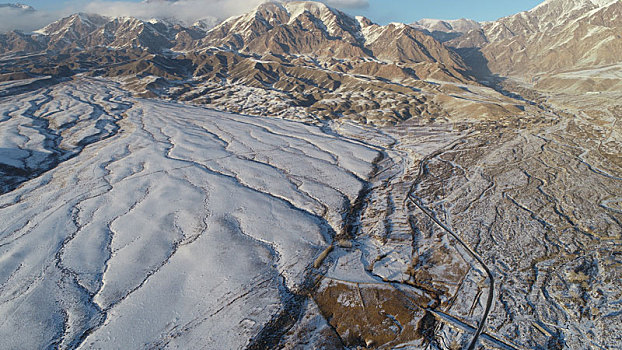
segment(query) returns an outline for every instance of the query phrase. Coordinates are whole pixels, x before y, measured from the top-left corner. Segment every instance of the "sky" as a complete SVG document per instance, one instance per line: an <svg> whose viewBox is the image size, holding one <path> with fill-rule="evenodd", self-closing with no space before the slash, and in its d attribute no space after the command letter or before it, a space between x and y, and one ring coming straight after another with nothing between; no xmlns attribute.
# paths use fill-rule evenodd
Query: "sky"
<svg viewBox="0 0 622 350"><path fill-rule="evenodd" d="M0 32L16 29L28 31L40 28L53 21L70 14L78 12L92 12L112 16L133 16L141 18L149 18L165 16L173 13L182 20L192 22L200 17L209 17L225 18L246 12L266 0L180 0L174 5L163 0L151 0L147 2L140 0L16 0L10 0L34 7L38 11L25 13L11 8L0 8ZM339 8L352 15L363 15L382 25L392 22L410 23L423 18L453 19L468 18L484 22L534 8L541 0L374 0L322 0L327 4Z"/></svg>
<svg viewBox="0 0 622 350"><path fill-rule="evenodd" d="M369 0L369 7L358 11L363 15L370 18L375 22L382 24L393 22L411 23L422 18L449 19L469 18L479 21L489 21L530 9L538 5L542 0L425 0Z"/></svg>

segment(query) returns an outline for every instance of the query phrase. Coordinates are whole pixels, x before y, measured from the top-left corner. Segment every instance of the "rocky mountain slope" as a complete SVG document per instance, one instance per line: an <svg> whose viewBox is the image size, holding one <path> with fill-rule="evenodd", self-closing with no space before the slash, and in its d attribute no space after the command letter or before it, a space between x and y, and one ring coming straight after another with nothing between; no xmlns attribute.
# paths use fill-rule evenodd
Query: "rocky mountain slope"
<svg viewBox="0 0 622 350"><path fill-rule="evenodd" d="M616 89L620 87L615 78L606 75L582 77L580 73L575 73L575 79L554 76L553 74L572 71L591 70L596 67L605 67L622 63L622 2L617 0L592 1L588 0L548 0L531 10L484 24L481 30L474 30L449 42L448 45L455 47L473 67L487 63L488 70L497 75L519 77L524 80L539 84L541 88L566 88L570 86L584 92Z"/></svg>
<svg viewBox="0 0 622 350"><path fill-rule="evenodd" d="M265 3L247 14L229 19L207 31L199 25L187 27L161 20L144 21L133 18L109 18L96 15L76 14L55 22L32 34L12 32L0 36L0 51L12 62L1 66L0 79L6 80L45 75L68 76L78 73L118 78L141 96L157 96L193 102L250 114L278 114L306 120L349 117L371 123L393 123L416 116L429 116L437 114L438 107L424 91L439 91L438 82L456 84L477 84L467 72L468 68L458 54L427 34L403 24L378 25L363 17L354 17L318 2ZM254 95L255 103L238 103L249 100L250 95Z"/></svg>
<svg viewBox="0 0 622 350"><path fill-rule="evenodd" d="M269 3L261 5L254 11L240 17L229 19L209 32L201 46L209 45L222 46L249 53L262 54L294 54L311 55L322 58L352 59L373 58L394 62L413 63L427 62L444 64L447 68L461 69L465 68L458 56L433 39L405 25L397 25L379 26L362 17L355 18L321 3L311 2L288 2L283 4Z"/></svg>
<svg viewBox="0 0 622 350"><path fill-rule="evenodd" d="M303 55L319 58L355 59L368 58L403 63L436 63L450 69L465 70L465 66L460 57L435 40L405 25L378 26L365 18L355 18L321 3L304 2L266 3L242 16L229 19L207 32L198 27L187 28L160 20L145 21L132 18L111 18L89 14L76 14L55 22L32 34L10 32L1 36L3 44L1 54L18 53L33 53L36 49L25 48L21 45L13 44L14 38L39 43L44 51L60 51L71 48L85 50L103 46L115 49L140 48L156 54L167 48L177 52L191 51L199 52L214 48L232 50L245 54ZM387 36L393 38L393 46L385 46Z"/></svg>

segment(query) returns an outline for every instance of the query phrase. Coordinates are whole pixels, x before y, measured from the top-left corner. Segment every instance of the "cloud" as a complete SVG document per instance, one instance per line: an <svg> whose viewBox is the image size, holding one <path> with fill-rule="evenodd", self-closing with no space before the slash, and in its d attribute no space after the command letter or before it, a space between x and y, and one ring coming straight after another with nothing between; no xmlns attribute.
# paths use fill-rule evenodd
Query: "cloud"
<svg viewBox="0 0 622 350"><path fill-rule="evenodd" d="M0 7L0 33L16 29L24 31L30 31L41 28L50 23L72 13L80 12L95 13L102 15L114 17L123 16L143 19L160 18L173 18L187 24L193 23L200 19L208 19L213 23L215 19L223 19L245 13L268 0L150 0L139 2L97 0L93 1L77 0L70 7L51 12L28 10L9 7ZM344 9L357 9L369 7L369 0L321 0L328 5Z"/></svg>
<svg viewBox="0 0 622 350"><path fill-rule="evenodd" d="M330 6L341 8L360 9L369 7L369 1L367 0L326 0L325 3Z"/></svg>
<svg viewBox="0 0 622 350"><path fill-rule="evenodd" d="M187 23L191 23L199 19L206 18L215 18L224 19L233 16L242 14L262 4L268 0L150 0L137 3L132 3L124 1L96 1L89 4L84 8L84 12L92 12L110 16L130 16L144 19L153 18L175 18ZM369 0L321 0L330 6L342 8L364 8L369 6Z"/></svg>
<svg viewBox="0 0 622 350"><path fill-rule="evenodd" d="M4 6L0 8L0 33L14 30L18 30L28 32L41 28L57 19L58 19L57 15L52 13L36 11L33 9L27 9Z"/></svg>
<svg viewBox="0 0 622 350"><path fill-rule="evenodd" d="M265 0L179 0L177 1L154 0L146 2L134 3L122 1L97 1L87 4L84 8L85 12L102 14L108 16L129 16L143 19L156 18L174 18L182 21L186 23L191 23L199 19L206 18L218 18L223 19L235 15L241 14L265 2Z"/></svg>

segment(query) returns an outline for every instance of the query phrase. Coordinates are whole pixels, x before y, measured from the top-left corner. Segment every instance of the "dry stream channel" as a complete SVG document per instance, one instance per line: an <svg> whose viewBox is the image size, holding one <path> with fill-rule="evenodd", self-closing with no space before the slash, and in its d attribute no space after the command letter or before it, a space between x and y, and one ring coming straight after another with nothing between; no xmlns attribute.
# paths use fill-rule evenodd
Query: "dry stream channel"
<svg viewBox="0 0 622 350"><path fill-rule="evenodd" d="M331 125L337 132L383 151L362 201L358 203L345 233L337 236L334 246L310 295L319 312L331 326L317 346L327 346L327 334L333 334L332 346L383 348L413 348L454 349L463 348L520 349L611 348L620 344L621 293L622 213L619 206L622 195L622 170L620 132L615 126L622 117L619 107L594 100L576 101L578 108L562 96L551 96L529 106L525 115L494 120L448 120L429 123L408 121L395 128L373 129L344 122ZM287 338L280 346L287 348L294 338Z"/></svg>

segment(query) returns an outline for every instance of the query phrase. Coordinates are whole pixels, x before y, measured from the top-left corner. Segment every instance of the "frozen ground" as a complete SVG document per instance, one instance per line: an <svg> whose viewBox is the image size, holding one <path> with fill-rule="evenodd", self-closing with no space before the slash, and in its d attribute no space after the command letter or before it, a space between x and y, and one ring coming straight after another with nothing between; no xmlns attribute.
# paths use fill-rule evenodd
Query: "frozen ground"
<svg viewBox="0 0 622 350"><path fill-rule="evenodd" d="M133 99L110 83L94 80L61 83L55 87L1 99L0 137L4 195L0 197L0 335L3 348L179 348L217 345L224 349L244 348L284 309L292 306L294 297L311 281L310 268L316 256L331 243L336 232L342 230L343 217L351 202L355 201L378 153L365 146L324 133L320 129L293 122L245 117L171 103Z"/></svg>
<svg viewBox="0 0 622 350"><path fill-rule="evenodd" d="M0 348L76 348L93 349L198 348L251 349L312 349L355 348L448 349L465 348L482 318L490 292L494 298L479 345L486 349L615 349L621 340L622 157L619 96L611 92L584 96L544 95L533 104L524 103L524 113L494 116L459 110L434 122L419 117L382 129L344 120L328 121L320 128L286 120L235 115L177 103L133 98L114 82L81 78L28 92L9 86L0 102L0 317ZM469 248L463 247L422 213L423 206L452 228ZM483 265L490 269L496 283L492 292ZM484 264L475 261L469 247L480 256ZM485 91L476 91L477 98L487 98Z"/></svg>

